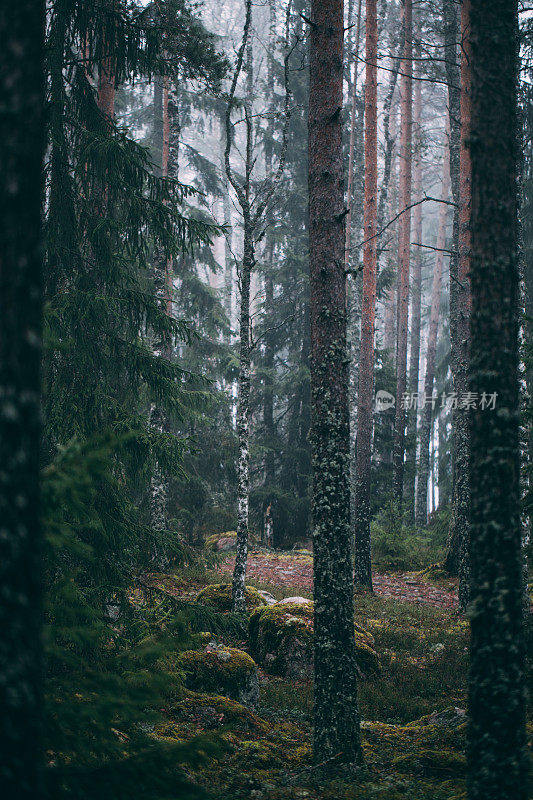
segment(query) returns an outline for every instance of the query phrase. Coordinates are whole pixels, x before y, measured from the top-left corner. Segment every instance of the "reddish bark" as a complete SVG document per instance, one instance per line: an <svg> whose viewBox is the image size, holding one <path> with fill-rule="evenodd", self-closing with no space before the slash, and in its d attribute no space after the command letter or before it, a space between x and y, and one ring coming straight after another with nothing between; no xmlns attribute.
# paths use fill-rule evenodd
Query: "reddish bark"
<svg viewBox="0 0 533 800"><path fill-rule="evenodd" d="M403 494L405 440L405 430L406 414L401 402L406 389L408 318L410 255L411 213L407 209L411 203L412 165L412 0L405 0L403 21L405 36L404 52L402 62L401 97L400 171L399 202L401 215L399 229L399 261L397 297L398 319L396 407L393 452L393 465L394 469L393 484L395 498L401 505Z"/></svg>
<svg viewBox="0 0 533 800"><path fill-rule="evenodd" d="M107 39L104 42L104 53L99 68L97 104L101 112L111 119L113 119L114 115L115 93L116 89L115 80L115 60L111 48Z"/></svg>
<svg viewBox="0 0 533 800"><path fill-rule="evenodd" d="M370 534L371 449L373 414L375 310L376 297L377 249L377 51L378 42L377 0L366 0L366 73L365 96L365 186L363 227L365 244L363 251L363 287L357 423L356 476L355 565L355 583L372 590Z"/></svg>

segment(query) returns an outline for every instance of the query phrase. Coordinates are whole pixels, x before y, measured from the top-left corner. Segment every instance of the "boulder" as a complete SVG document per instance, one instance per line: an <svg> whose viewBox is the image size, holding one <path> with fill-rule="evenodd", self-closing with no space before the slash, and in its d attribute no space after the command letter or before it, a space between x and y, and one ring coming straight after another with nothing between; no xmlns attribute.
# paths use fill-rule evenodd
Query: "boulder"
<svg viewBox="0 0 533 800"><path fill-rule="evenodd" d="M296 605L304 604L302 605L308 604L313 602L310 599L299 596L294 596L292 597L288 597L283 599L279 601L279 604L298 604Z"/></svg>
<svg viewBox="0 0 533 800"><path fill-rule="evenodd" d="M275 605L256 609L252 612L249 622L249 633L250 649L256 661L268 671L289 679L301 680L312 677L313 671L314 629L313 625L314 603L305 599L300 603L279 602ZM374 638L363 628L355 623L357 673L360 678L367 679L379 675L381 671L379 658L374 648Z"/></svg>
<svg viewBox="0 0 533 800"><path fill-rule="evenodd" d="M189 689L224 696L237 701L246 706L253 708L257 705L259 698L258 667L251 657L243 651L211 642L201 651L192 650L183 652L178 659L178 666L185 674L185 686Z"/></svg>
<svg viewBox="0 0 533 800"><path fill-rule="evenodd" d="M258 589L258 592L260 596L264 599L266 604L269 605L273 605L277 602L275 598L272 594L267 591Z"/></svg>
<svg viewBox="0 0 533 800"><path fill-rule="evenodd" d="M211 536L205 541L205 548L214 552L222 553L234 551L236 550L237 533L233 531L226 532L215 534Z"/></svg>
<svg viewBox="0 0 533 800"><path fill-rule="evenodd" d="M213 584L205 587L199 593L196 598L196 601L220 611L231 611L232 607L232 588L231 584ZM255 587L246 586L245 591L245 598L247 610L250 610L267 605L266 601Z"/></svg>

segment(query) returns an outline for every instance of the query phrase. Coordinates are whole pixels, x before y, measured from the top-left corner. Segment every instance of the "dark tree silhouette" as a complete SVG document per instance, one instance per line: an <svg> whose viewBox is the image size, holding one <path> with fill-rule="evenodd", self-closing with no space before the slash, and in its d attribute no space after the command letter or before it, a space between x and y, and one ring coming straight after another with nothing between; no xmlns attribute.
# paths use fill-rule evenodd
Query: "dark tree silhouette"
<svg viewBox="0 0 533 800"><path fill-rule="evenodd" d="M481 398L470 418L471 443L470 480L471 654L469 682L468 793L470 800L524 800L526 795L524 660L519 465L518 298L517 220L517 3L506 0L470 0L472 100L471 135L472 190L471 231L472 256L470 273L472 294L469 389ZM495 410L483 409L483 393L497 395Z"/></svg>
<svg viewBox="0 0 533 800"><path fill-rule="evenodd" d="M3 798L38 798L42 796L41 757L41 536L39 490L41 322L42 308L41 211L44 143L43 97L44 83L43 48L45 3L38 0L22 0L16 4L2 4L0 12L0 92L1 96L0 201L3 222L0 228L0 513L1 520L0 551L0 782Z"/></svg>

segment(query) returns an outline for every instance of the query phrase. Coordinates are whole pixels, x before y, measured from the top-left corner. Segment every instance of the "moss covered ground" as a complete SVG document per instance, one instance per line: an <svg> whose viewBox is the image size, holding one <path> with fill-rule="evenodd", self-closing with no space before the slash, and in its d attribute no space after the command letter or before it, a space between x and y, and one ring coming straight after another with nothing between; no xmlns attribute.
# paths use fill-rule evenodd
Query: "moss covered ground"
<svg viewBox="0 0 533 800"><path fill-rule="evenodd" d="M336 765L318 766L313 763L311 747L313 695L311 679L288 680L266 665L259 667L259 702L253 710L213 690L213 682L197 680L165 709L166 721L153 734L168 741L185 742L202 732L217 736L224 746L218 755L189 771L189 777L214 798L250 798L277 800L281 798L391 800L458 800L465 797L465 716L469 625L449 602L439 602L454 588L431 570L424 574L400 577L393 585L403 587L400 596L355 595L355 618L362 642L378 653L382 669L358 683L365 767L354 773ZM250 606L241 628L216 635L218 645L255 656L259 621L264 618L266 634L276 635L274 620L288 615L302 636L312 633L312 606ZM270 591L278 600L293 595L311 598L312 593L303 578L303 554L259 554L263 564L271 558L276 569L254 570L249 585ZM203 587L211 587L203 596L211 597L214 585L224 582L232 560L230 555L214 569L154 578L157 588L194 605ZM198 651L204 650L211 635L206 634L198 639ZM229 617L226 605L216 603L217 613ZM427 584L427 602L422 589ZM199 659L189 653L184 659ZM257 599L253 589L248 595Z"/></svg>

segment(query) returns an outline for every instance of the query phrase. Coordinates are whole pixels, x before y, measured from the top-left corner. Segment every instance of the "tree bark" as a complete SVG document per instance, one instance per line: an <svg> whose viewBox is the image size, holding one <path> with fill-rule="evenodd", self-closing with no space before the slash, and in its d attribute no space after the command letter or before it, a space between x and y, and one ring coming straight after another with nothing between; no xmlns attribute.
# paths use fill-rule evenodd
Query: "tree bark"
<svg viewBox="0 0 533 800"><path fill-rule="evenodd" d="M354 575L355 585L372 590L370 522L371 470L371 453L373 414L375 317L377 260L377 68L378 31L377 26L377 0L366 0L366 72L365 95L365 186L363 230L365 243L363 253L363 289L358 397L356 454L356 498Z"/></svg>
<svg viewBox="0 0 533 800"><path fill-rule="evenodd" d="M455 204L453 212L452 251L450 258L450 330L452 375L456 373L458 297L459 201L460 141L461 124L460 119L460 71L457 52L458 46L458 7L455 0L443 0L443 8L446 81L448 85L448 116L450 128L450 170L452 199ZM444 566L449 573L454 575L458 574L459 550L455 522L454 509L456 460L455 455L455 424L452 428L452 512Z"/></svg>
<svg viewBox="0 0 533 800"><path fill-rule="evenodd" d="M415 247L413 260L412 281L411 328L409 380L409 392L417 396L419 385L420 343L421 337L422 264L422 251L421 247ZM422 199L422 163L421 150L422 146L421 113L422 106L421 87L421 81L416 79L414 83L413 120L414 141L413 168L413 198L415 203ZM417 463L416 456L417 444L416 440L418 418L416 403L408 417L408 461L412 464L408 479L407 493L409 498L409 509L412 520L415 516L415 494ZM422 210L423 206L420 202L413 210L413 222L414 242L422 243ZM420 62L416 60L422 55L419 38L414 49L415 54L415 71L420 77Z"/></svg>
<svg viewBox="0 0 533 800"><path fill-rule="evenodd" d="M357 98L358 72L360 37L362 0L358 0L358 6L356 30L356 42L354 62L351 100L352 104L350 122L349 162L348 167L347 198L347 207L345 237L345 268L347 272L350 268L351 248L351 227L353 200L354 167L355 159L356 114Z"/></svg>
<svg viewBox="0 0 533 800"><path fill-rule="evenodd" d="M524 636L522 606L522 567L520 505L519 444L517 192L517 111L518 47L517 3L504 0L471 0L472 117L470 139L472 174L471 243L472 247L469 388L471 392L497 394L495 410L483 409L480 402L471 414L470 499L471 637L468 710L469 716L467 756L469 800L524 800L528 794L525 719Z"/></svg>
<svg viewBox="0 0 533 800"><path fill-rule="evenodd" d="M41 423L40 398L40 374L42 327L42 280L41 219L43 192L44 122L44 33L45 3L37 0L22 0L16 4L2 4L0 12L0 84L3 112L0 116L0 202L3 217L0 231L0 503L2 526L0 541L0 730L0 781L3 796L9 800L38 800L43 797L42 696L43 664L41 632L42 624L42 539L39 483Z"/></svg>
<svg viewBox="0 0 533 800"><path fill-rule="evenodd" d="M440 206L437 239L436 245L437 249L433 277L427 351L426 356L426 368L424 382L424 393L425 401L422 411L419 431L420 447L416 504L415 524L419 530L425 529L427 522L427 497L430 461L430 447L433 404L427 400L432 397L435 371L438 329L442 282L442 272L444 257L443 251L446 243L447 213L450 184L449 138L447 130L444 143L444 150L441 197L442 202Z"/></svg>
<svg viewBox="0 0 533 800"><path fill-rule="evenodd" d="M471 214L471 171L470 150L471 128L471 77L470 0L463 0L461 11L461 39L462 43L461 74L461 95L460 100L461 122L459 186L459 224L457 289L456 296L457 310L456 353L452 362L455 369L453 373L454 389L459 399L458 405L454 412L455 453L454 493L452 518L455 529L454 535L458 543L459 605L464 612L468 604L470 580L468 558L469 485L468 478L470 443L467 409L461 406L460 399L468 390L468 366L470 298L469 278L471 251L470 218Z"/></svg>
<svg viewBox="0 0 533 800"><path fill-rule="evenodd" d="M402 401L406 388L408 321L410 254L411 212L405 210L411 205L412 159L412 0L404 0L404 17L403 22L405 39L402 63L401 92L401 121L399 206L402 213L399 224L399 263L397 296L398 318L398 329L396 369L397 373L395 423L393 447L393 490L396 501L401 508L403 496L406 416Z"/></svg>
<svg viewBox="0 0 533 800"><path fill-rule="evenodd" d="M344 250L344 203L342 137L343 52L343 0L312 0L310 36L309 155L309 230L310 234L312 441L313 474L314 610L315 657L314 756L319 763L332 758L351 763L361 759L361 749L357 697L349 511L349 415L348 411Z"/></svg>
<svg viewBox="0 0 533 800"><path fill-rule="evenodd" d="M167 547L164 540L165 532L168 528L168 480L157 461L153 466L150 484L150 524L155 537L154 558L160 566L166 566L168 562ZM153 274L156 295L168 314L172 314L172 294L171 261L161 252L156 252L154 258ZM160 175L165 178L169 176L170 155L169 80L165 75L162 79L162 117L161 123L162 142ZM150 427L160 433L168 431L169 425L166 413L160 405L154 402L150 409ZM161 358L170 357L171 344L164 341L156 344L154 354ZM177 153L173 150L172 157L176 157ZM172 163L172 170L178 170Z"/></svg>

